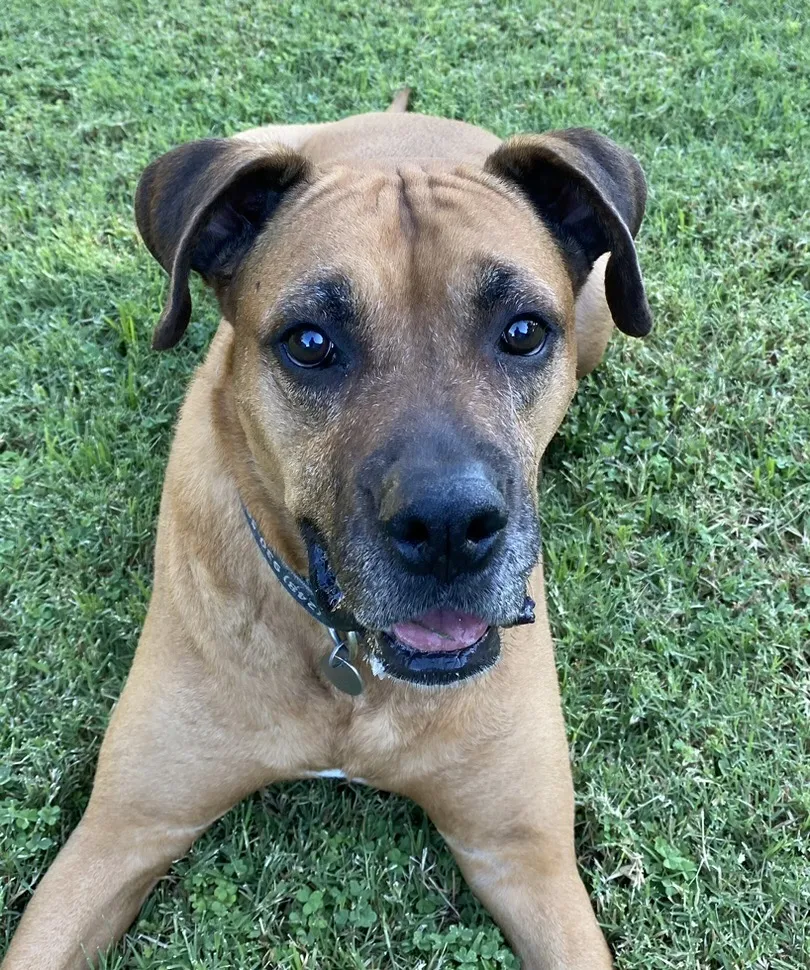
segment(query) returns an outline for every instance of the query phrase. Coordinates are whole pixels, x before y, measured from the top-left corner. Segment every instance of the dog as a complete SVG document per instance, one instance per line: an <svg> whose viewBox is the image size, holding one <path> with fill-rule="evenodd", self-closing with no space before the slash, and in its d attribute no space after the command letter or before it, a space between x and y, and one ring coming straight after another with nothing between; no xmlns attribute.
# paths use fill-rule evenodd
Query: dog
<svg viewBox="0 0 810 970"><path fill-rule="evenodd" d="M646 181L636 158L599 133L581 128L501 139L459 121L408 113L406 91L387 110L322 124L265 127L179 146L148 165L137 188L136 220L147 247L169 275L168 295L152 343L160 351L178 344L191 320L190 274L195 271L214 290L223 318L184 401L168 465L158 523L153 596L133 664L101 748L92 794L82 820L34 893L3 963L4 970L71 970L91 964L130 925L151 887L209 826L242 798L276 781L338 774L407 796L423 807L527 970L603 970L613 963L575 864L572 782L543 587L536 489L541 459L582 377L599 363L614 325L632 337L648 334L651 319L634 243L645 209Z"/></svg>

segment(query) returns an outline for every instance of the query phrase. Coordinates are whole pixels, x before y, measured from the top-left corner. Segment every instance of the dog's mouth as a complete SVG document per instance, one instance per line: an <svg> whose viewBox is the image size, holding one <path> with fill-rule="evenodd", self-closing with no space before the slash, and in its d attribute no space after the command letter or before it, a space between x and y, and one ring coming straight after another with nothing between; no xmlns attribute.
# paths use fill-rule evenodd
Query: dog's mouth
<svg viewBox="0 0 810 970"><path fill-rule="evenodd" d="M500 629L534 622L534 601L524 593L522 607L503 610L502 604L488 616L447 607L435 608L409 619L396 621L381 628L357 616L348 603L330 561L325 544L312 523L305 522L300 526L308 548L310 571L309 577L313 594L329 620L322 620L335 630L347 633L354 631L363 643L366 658L374 674L422 686L439 686L452 685L487 671L498 662L501 651Z"/></svg>
<svg viewBox="0 0 810 970"><path fill-rule="evenodd" d="M500 639L497 628L481 617L448 609L435 609L413 620L396 623L388 630L376 632L370 636L371 664L376 673L424 686L439 686L453 684L485 671L495 664L500 654Z"/></svg>

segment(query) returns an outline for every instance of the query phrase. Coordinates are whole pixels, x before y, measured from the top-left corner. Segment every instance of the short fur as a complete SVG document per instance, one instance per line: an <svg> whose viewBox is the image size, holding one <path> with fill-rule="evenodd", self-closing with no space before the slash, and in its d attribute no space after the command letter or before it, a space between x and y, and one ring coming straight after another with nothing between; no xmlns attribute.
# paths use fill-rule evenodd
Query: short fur
<svg viewBox="0 0 810 970"><path fill-rule="evenodd" d="M145 243L171 276L167 304L154 336L158 349L176 345L191 320L189 272L200 271L219 297L224 318L186 396L170 457L160 510L153 596L135 660L102 745L93 792L84 817L33 896L3 965L4 970L77 970L126 930L153 884L209 825L243 797L272 782L336 770L417 800L443 834L470 885L499 923L527 970L606 970L612 962L576 868L571 775L537 548L535 488L542 453L561 421L580 377L599 363L614 320L627 334L646 334L651 324L632 239L643 215L645 188L638 162L601 135L580 129L506 141L460 122L405 113L402 95L390 111L322 125L272 126L177 148L148 166L137 191L137 218ZM271 545L298 571L307 568L300 522L313 522L335 555L337 573L356 614L372 624L402 592L375 542L358 469L370 469L394 442L407 455L407 433L465 442L499 458L518 522L491 589L476 588L477 602L508 615L527 575L538 610L535 624L502 631L502 657L493 669L454 688L423 690L373 675L365 658L358 659L366 690L357 699L338 693L319 673L318 663L330 646L323 628L289 598L258 553L239 504L244 499ZM355 342L365 363L344 389L303 384L274 358L274 338L287 315L323 298L348 307L342 339ZM521 372L486 348L491 321L480 316L480 276L504 266L559 319L559 336L544 367ZM347 279L346 292L324 289L324 272Z"/></svg>

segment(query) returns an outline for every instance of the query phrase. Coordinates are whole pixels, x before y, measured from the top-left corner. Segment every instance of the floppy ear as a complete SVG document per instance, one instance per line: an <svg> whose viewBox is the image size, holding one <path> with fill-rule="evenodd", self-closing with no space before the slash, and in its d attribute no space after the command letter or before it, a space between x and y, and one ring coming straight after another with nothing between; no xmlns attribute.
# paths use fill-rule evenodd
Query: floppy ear
<svg viewBox="0 0 810 970"><path fill-rule="evenodd" d="M590 129L576 128L539 135L517 136L507 141L486 160L486 170L516 185L527 197L562 246L577 291L581 287L599 256L610 251L605 277L605 295L615 324L623 333L642 337L651 331L652 321L633 240L641 224L646 200L646 185L643 171L635 158L604 136Z"/></svg>
<svg viewBox="0 0 810 970"><path fill-rule="evenodd" d="M231 139L206 139L181 146L156 159L146 168L138 184L135 203L136 222L148 249L170 275L169 291L164 309L153 336L154 349L170 349L181 339L190 321L191 301L188 284L190 271L199 272L221 298L239 265L279 202L284 191L307 175L308 162L294 151L281 146L275 148Z"/></svg>

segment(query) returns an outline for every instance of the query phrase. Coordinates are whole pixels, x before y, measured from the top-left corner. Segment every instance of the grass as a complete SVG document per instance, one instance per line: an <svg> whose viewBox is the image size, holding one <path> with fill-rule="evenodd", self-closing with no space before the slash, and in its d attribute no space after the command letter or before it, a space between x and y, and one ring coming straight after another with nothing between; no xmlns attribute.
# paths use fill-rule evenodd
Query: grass
<svg viewBox="0 0 810 970"><path fill-rule="evenodd" d="M603 367L585 383L549 455L541 495L550 601L578 794L578 846L586 879L621 968L747 968L791 970L810 964L807 917L810 906L810 522L810 358L807 353L810 276L810 9L805 2L642 0L363 3L356 0L203 3L199 0L5 0L0 20L0 661L0 951L5 948L30 892L83 811L102 732L132 656L149 596L152 543L162 474L178 404L216 322L211 299L196 301L199 322L179 351L158 357L147 349L165 280L136 237L130 203L139 171L153 156L184 140L274 121L322 120L383 106L402 82L414 85L416 109L478 122L499 134L588 123L636 150L653 187L640 247L657 328L646 343L615 336ZM396 797L322 782L279 786L244 802L211 830L153 894L124 944L104 962L112 968L508 968L516 965L489 918L463 885L449 855L419 810Z"/></svg>

